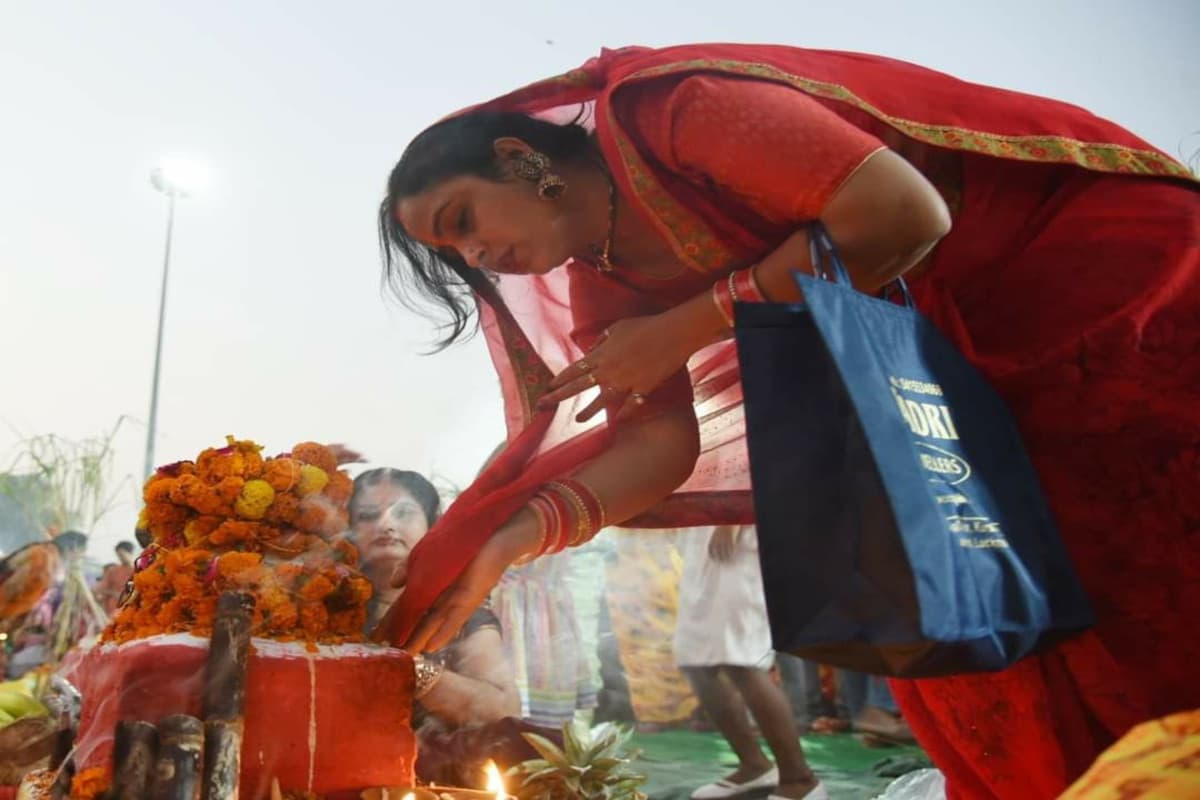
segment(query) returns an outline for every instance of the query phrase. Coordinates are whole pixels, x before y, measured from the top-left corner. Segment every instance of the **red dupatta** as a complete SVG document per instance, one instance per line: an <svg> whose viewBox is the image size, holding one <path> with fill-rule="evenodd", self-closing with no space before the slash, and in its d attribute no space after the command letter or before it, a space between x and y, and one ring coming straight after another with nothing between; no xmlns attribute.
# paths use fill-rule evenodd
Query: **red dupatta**
<svg viewBox="0 0 1200 800"><path fill-rule="evenodd" d="M661 234L682 263L697 274L717 276L767 252L777 239L776 232L747 218L744 209L704 194L679 176L657 169L643 142L621 125L619 89L649 80L678 79L705 72L778 83L875 119L906 137L926 145L1014 160L1072 165L1095 171L1161 177L1191 178L1184 167L1116 125L1062 102L972 84L911 64L869 55L774 46L717 44L606 50L579 68L467 110L501 110L543 115L590 105L598 142L620 192ZM665 300L600 281L592 270L574 265L543 276L503 277L493 296L480 303L482 327L502 385L509 446L458 499L412 553L407 588L379 631L393 642L403 642L439 594L451 585L490 536L550 478L569 473L604 450L611 432L601 423L580 427L571 421L579 403L566 403L555 412L534 409L552 374L579 358L612 319L662 310ZM702 454L693 477L670 498L629 524L642 528L753 522L736 365L732 346L726 342L696 355L689 365L702 437Z"/></svg>

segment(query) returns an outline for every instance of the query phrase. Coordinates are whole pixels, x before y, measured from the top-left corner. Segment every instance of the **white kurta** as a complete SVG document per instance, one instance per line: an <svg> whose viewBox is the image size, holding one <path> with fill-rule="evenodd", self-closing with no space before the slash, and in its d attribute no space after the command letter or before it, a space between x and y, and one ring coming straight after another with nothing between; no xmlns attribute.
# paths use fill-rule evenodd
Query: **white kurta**
<svg viewBox="0 0 1200 800"><path fill-rule="evenodd" d="M755 529L750 525L738 529L735 551L729 561L718 562L709 555L709 542L717 528L707 527L681 531L678 542L683 558L683 571L679 595L679 611L674 646L677 663L682 667L729 665L769 669L774 660L764 595Z"/></svg>

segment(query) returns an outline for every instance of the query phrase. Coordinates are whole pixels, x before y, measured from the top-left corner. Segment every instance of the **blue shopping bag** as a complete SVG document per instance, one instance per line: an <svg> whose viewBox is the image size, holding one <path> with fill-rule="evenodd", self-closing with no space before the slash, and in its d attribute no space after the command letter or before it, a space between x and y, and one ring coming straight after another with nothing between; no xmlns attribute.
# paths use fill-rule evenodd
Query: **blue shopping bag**
<svg viewBox="0 0 1200 800"><path fill-rule="evenodd" d="M821 662L860 671L908 678L1003 669L1039 647L1089 627L1092 616L1014 422L1000 398L971 364L917 311L901 281L904 306L855 291L824 227L813 225L810 238L818 277L797 274L803 304L738 304L736 330L764 587L775 648Z"/></svg>

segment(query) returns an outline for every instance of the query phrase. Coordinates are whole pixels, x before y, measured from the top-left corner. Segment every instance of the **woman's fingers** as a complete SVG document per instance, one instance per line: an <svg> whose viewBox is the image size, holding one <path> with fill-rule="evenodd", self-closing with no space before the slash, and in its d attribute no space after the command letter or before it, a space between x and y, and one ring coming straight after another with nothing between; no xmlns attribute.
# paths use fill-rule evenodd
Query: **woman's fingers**
<svg viewBox="0 0 1200 800"><path fill-rule="evenodd" d="M575 379L548 393L540 398L537 404L539 408L549 408L564 400L587 391L598 383L594 374L587 373L580 377Z"/></svg>
<svg viewBox="0 0 1200 800"><path fill-rule="evenodd" d="M471 603L466 589L460 585L455 585L443 593L422 619L404 645L405 649L413 653L420 653L438 650L450 643L480 603Z"/></svg>
<svg viewBox="0 0 1200 800"><path fill-rule="evenodd" d="M581 423L589 420L601 411L602 411L621 393L613 391L603 391L600 395L595 398L583 409L576 415L575 420Z"/></svg>
<svg viewBox="0 0 1200 800"><path fill-rule="evenodd" d="M568 366L553 378L550 385L552 389L556 389L578 379L582 378L593 372L597 365L595 351L593 351Z"/></svg>

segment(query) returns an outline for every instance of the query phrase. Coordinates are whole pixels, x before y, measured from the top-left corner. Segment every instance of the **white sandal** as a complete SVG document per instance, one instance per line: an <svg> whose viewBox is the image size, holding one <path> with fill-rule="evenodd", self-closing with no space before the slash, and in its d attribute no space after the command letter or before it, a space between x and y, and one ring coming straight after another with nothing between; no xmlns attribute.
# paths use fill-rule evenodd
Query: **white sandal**
<svg viewBox="0 0 1200 800"><path fill-rule="evenodd" d="M721 800L738 797L761 789L777 787L779 781L779 775L777 767L772 767L761 775L749 781L739 784L724 779L705 785L694 791L691 795L691 800Z"/></svg>
<svg viewBox="0 0 1200 800"><path fill-rule="evenodd" d="M829 800L829 796L822 782L818 782L816 786L808 793L804 796L803 800ZM765 800L790 800L779 795L771 794Z"/></svg>

